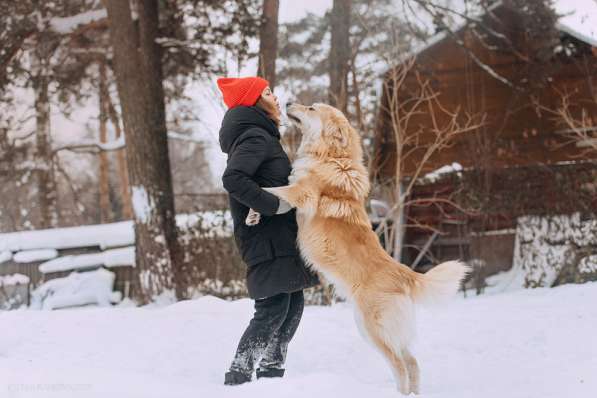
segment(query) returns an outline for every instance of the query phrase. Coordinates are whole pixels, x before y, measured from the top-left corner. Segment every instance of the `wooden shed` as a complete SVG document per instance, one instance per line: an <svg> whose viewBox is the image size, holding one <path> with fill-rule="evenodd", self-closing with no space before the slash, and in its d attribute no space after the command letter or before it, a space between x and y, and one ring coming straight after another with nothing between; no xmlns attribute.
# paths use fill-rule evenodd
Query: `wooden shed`
<svg viewBox="0 0 597 398"><path fill-rule="evenodd" d="M459 164L457 169L431 178L420 178L409 197L424 204L405 208L407 226L403 247L403 262L434 262L449 258L481 258L489 267L489 273L511 267L517 217L530 214L542 215L579 213L591 218L597 211L597 151L591 148L597 137L597 42L558 22L557 18L547 13L544 19L522 12L505 0L496 4L479 17L464 24L457 30L441 31L417 52L415 60L402 81L396 82L394 70L388 71L385 79L376 134L373 164L374 177L380 185L396 182L397 159L395 117L417 97L420 83L425 81L437 96L437 102L430 108L422 108L415 111L402 132L406 136L417 134L416 144L402 151L410 156L403 159L400 167L402 182L412 178L434 136L437 126L450 122L448 115L459 114L458 119L464 124L466 119L477 118L479 126L473 130L457 135L448 146L434 153L424 164L421 176L446 165ZM576 122L582 119L584 125L570 126L558 112L565 108ZM574 135L573 127L582 129L587 139L583 140Z"/></svg>
<svg viewBox="0 0 597 398"><path fill-rule="evenodd" d="M135 298L139 291L139 277L135 267L135 237L133 220L113 223L6 233L0 233L0 277L26 280L27 297L21 297L23 305L30 302L28 295L49 281L66 278L75 273L82 274L104 268L113 273L114 280L111 288L122 298ZM232 224L228 210L217 210L186 214L178 214L176 218L180 240L184 247L185 255L182 265L189 289L189 296L196 294L211 294L235 298L245 295L244 287L237 282L244 279L243 270L232 236ZM0 310L9 299L10 292L3 288L0 278Z"/></svg>

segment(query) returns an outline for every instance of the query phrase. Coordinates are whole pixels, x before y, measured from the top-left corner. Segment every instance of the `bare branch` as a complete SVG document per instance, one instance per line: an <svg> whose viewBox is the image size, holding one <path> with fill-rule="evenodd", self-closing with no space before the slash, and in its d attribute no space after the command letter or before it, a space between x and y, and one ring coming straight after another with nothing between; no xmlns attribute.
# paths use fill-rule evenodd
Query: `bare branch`
<svg viewBox="0 0 597 398"><path fill-rule="evenodd" d="M76 143L66 145L53 149L53 153L57 153L64 150L74 151L75 152L80 151L96 153L100 151L112 151L124 148L126 144L125 141L124 135L122 135L117 139L110 142L102 143L98 141L95 141Z"/></svg>
<svg viewBox="0 0 597 398"><path fill-rule="evenodd" d="M386 243L393 245L397 244L392 237L399 233L394 229L415 223L417 228L436 231L434 227L421 225L417 220L401 215L405 208L419 206L435 206L440 213L449 218L444 209L447 206L455 209L462 214L473 215L472 211L464 208L448 198L431 197L427 198L412 198L413 188L428 168L431 160L438 152L451 146L460 135L477 131L485 123L485 115L472 115L462 112L460 108L448 109L440 102L440 94L432 88L430 81L415 68L415 58L410 58L401 64L391 68L388 72L384 85L386 103L382 104L383 117L388 119L388 133L393 140L393 150L396 156L392 181L395 186L390 191L393 196L390 201L391 207L376 229L377 234L383 233L386 238ZM416 118L426 117L428 127L417 126ZM388 238L389 219L400 219L395 222ZM395 256L398 248L394 247ZM418 156L413 162L413 156Z"/></svg>
<svg viewBox="0 0 597 398"><path fill-rule="evenodd" d="M566 128L555 132L569 139L561 145L563 146L573 143L579 148L584 148L580 156L584 156L588 153L593 153L597 152L597 122L589 111L584 107L580 107L576 106L576 113L573 109L574 105L571 101L572 94L568 93L560 93L560 106L554 109L547 107L541 104L538 99L533 98L533 102L536 108L551 114L554 120L567 127Z"/></svg>

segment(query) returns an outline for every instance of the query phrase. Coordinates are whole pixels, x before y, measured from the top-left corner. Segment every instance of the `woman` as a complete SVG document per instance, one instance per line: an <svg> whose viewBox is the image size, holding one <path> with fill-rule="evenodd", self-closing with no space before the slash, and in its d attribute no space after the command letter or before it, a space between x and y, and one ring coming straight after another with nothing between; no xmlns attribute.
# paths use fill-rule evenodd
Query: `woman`
<svg viewBox="0 0 597 398"><path fill-rule="evenodd" d="M306 269L296 246L297 228L295 212L289 204L261 188L287 185L291 167L289 160L280 143L279 123L280 115L278 100L271 90L267 81L257 77L218 79L218 86L229 109L224 117L219 135L221 150L228 154L227 166L222 178L224 187L228 191L236 243L243 260L247 265L247 286L250 297L255 300L255 313L240 341L230 369L225 375L225 385L235 385L250 381L254 368L258 361L257 377L283 377L287 347L300 322L304 305L303 289L318 284L318 278ZM254 226L246 226L245 221L250 207L261 214L260 222Z"/></svg>

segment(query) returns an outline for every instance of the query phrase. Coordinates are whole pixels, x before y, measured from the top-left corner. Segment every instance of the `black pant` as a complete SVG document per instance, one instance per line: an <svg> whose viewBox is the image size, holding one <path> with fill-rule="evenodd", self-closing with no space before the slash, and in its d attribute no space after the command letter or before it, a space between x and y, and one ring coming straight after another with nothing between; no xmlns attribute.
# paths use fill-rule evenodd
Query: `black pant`
<svg viewBox="0 0 597 398"><path fill-rule="evenodd" d="M294 335L300 322L304 307L304 301L303 290L291 293L284 293L262 299L255 300L255 313L239 342L235 357L230 368L232 370L237 371L250 375L253 371L256 362L260 359L259 369L282 369L286 356L288 344Z"/></svg>

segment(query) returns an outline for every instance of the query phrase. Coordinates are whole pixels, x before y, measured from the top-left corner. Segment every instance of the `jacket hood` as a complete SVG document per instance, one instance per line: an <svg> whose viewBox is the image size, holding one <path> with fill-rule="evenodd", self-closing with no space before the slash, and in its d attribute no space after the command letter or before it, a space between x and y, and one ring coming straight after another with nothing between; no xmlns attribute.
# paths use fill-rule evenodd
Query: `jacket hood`
<svg viewBox="0 0 597 398"><path fill-rule="evenodd" d="M239 136L251 128L260 128L266 131L275 137L280 137L279 131L276 125L267 115L263 110L255 106L237 106L227 111L223 119L219 134L220 147L224 153L228 153Z"/></svg>

